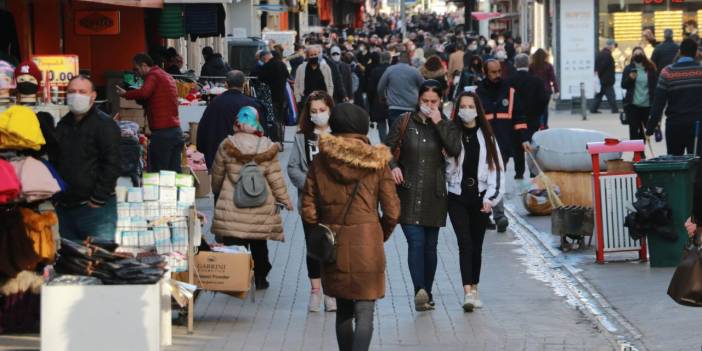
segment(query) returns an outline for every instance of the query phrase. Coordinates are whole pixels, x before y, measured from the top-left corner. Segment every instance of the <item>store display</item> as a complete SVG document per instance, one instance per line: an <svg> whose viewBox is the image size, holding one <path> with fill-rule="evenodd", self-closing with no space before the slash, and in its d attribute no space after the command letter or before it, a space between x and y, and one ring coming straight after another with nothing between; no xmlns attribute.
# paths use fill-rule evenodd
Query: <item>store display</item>
<svg viewBox="0 0 702 351"><path fill-rule="evenodd" d="M614 37L615 41L620 42L624 42L628 41L637 42L641 40L642 22L642 17L640 12L617 12L613 13Z"/></svg>
<svg viewBox="0 0 702 351"><path fill-rule="evenodd" d="M677 11L654 11L654 18L655 34L656 38L664 38L664 30L669 28L673 29L673 40L679 43L683 38L683 33L680 29L683 23L683 13L682 9Z"/></svg>
<svg viewBox="0 0 702 351"><path fill-rule="evenodd" d="M0 149L24 149L39 150L46 142L40 128L40 123L34 111L26 106L15 105L0 113Z"/></svg>

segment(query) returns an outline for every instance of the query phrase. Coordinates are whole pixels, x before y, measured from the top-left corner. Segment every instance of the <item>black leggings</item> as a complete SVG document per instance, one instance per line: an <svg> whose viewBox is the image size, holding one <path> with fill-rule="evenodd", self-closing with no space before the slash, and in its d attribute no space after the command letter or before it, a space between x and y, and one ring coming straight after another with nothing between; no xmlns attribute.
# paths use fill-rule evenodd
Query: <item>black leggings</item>
<svg viewBox="0 0 702 351"><path fill-rule="evenodd" d="M308 279L317 279L321 278L321 262L306 255L306 264L308 272ZM307 242L309 236L313 229L314 229L315 225L310 224L303 221L303 229L305 236L305 242Z"/></svg>
<svg viewBox="0 0 702 351"><path fill-rule="evenodd" d="M340 351L366 351L369 349L373 332L373 323L375 300L349 300L337 298L336 327L337 341ZM354 319L355 321L355 329L354 326Z"/></svg>
<svg viewBox="0 0 702 351"><path fill-rule="evenodd" d="M463 285L474 285L479 284L482 259L482 248L489 215L480 211L482 207L482 198L478 197L467 201L465 197L453 194L449 194L448 199L448 213L456 234L459 248L459 258L462 281Z"/></svg>
<svg viewBox="0 0 702 351"><path fill-rule="evenodd" d="M629 136L630 140L644 140L644 130L649 118L650 114L650 107L641 107L637 106L633 105L629 105L625 108L625 112L629 123Z"/></svg>

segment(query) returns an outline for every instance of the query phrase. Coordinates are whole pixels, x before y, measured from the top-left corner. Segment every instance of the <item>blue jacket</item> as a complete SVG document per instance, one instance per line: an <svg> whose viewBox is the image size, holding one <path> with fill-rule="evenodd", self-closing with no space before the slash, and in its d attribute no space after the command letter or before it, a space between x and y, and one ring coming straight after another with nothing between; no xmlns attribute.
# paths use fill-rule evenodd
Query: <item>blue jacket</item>
<svg viewBox="0 0 702 351"><path fill-rule="evenodd" d="M230 89L214 99L207 107L203 114L198 126L197 137L197 149L204 154L208 169L212 168L211 167L221 142L228 136L234 133L233 127L236 115L241 108L245 106L251 106L256 108L259 112L259 116L262 116L262 106L254 99L236 90Z"/></svg>

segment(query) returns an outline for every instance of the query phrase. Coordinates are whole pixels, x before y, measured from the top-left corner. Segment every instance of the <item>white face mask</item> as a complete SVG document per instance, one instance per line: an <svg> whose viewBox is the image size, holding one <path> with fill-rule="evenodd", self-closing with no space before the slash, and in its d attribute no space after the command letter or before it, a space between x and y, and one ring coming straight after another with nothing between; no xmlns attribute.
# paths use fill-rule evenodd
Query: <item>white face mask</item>
<svg viewBox="0 0 702 351"><path fill-rule="evenodd" d="M67 94L67 104L71 112L75 114L83 114L89 111L91 107L91 96L75 93L71 94Z"/></svg>
<svg viewBox="0 0 702 351"><path fill-rule="evenodd" d="M323 127L328 125L328 123L330 116L329 112L320 112L322 113L312 114L310 116L310 120L317 126Z"/></svg>
<svg viewBox="0 0 702 351"><path fill-rule="evenodd" d="M421 105L420 106L420 110L424 115L429 116L431 114L432 110L430 107L424 104L423 104Z"/></svg>
<svg viewBox="0 0 702 351"><path fill-rule="evenodd" d="M473 121L477 118L477 112L475 109L465 108L460 108L458 114L459 116L463 122L468 123L472 122Z"/></svg>
<svg viewBox="0 0 702 351"><path fill-rule="evenodd" d="M473 51L477 50L477 45L472 44L469 46L469 50L471 51Z"/></svg>

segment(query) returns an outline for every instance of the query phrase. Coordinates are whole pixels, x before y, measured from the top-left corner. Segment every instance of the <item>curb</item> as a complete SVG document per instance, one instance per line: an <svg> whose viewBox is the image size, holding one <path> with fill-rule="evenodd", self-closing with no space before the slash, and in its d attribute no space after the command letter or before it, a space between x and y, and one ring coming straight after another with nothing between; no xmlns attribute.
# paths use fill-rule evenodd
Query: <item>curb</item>
<svg viewBox="0 0 702 351"><path fill-rule="evenodd" d="M510 230L540 255L540 259L557 275L558 271L562 273L563 286L567 289L568 296L575 299L574 307L586 316L590 322L603 332L612 343L619 346L619 350L628 351L644 351L648 350L641 341L642 333L624 317L618 313L600 292L573 266L558 259L563 254L538 235L539 231L518 214L513 206L509 204L504 204L505 212L510 221Z"/></svg>

